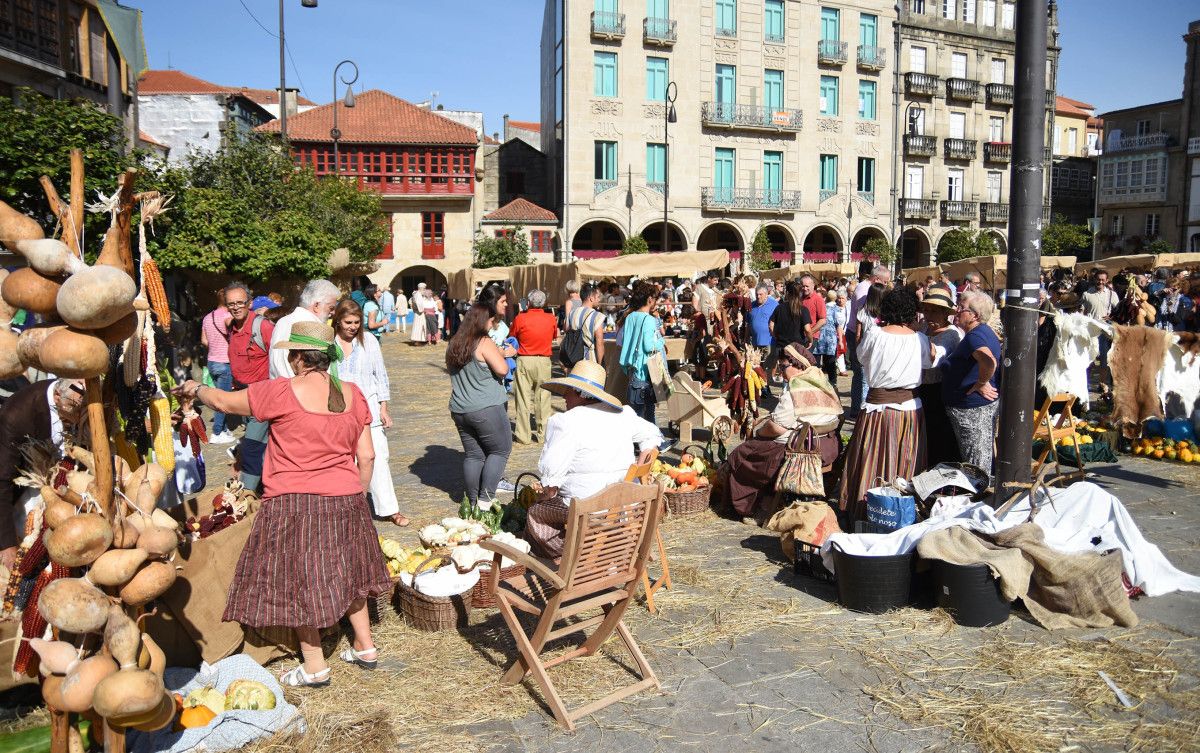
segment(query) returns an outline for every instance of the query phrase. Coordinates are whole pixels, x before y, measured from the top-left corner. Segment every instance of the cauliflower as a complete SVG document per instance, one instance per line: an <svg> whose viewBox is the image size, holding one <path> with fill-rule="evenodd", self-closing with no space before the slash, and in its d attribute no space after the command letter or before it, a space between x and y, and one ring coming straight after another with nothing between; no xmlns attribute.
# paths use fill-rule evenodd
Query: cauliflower
<svg viewBox="0 0 1200 753"><path fill-rule="evenodd" d="M450 531L467 527L470 522L460 517L449 517L441 520L441 526Z"/></svg>
<svg viewBox="0 0 1200 753"><path fill-rule="evenodd" d="M428 546L446 546L449 542L449 532L445 526L435 524L431 524L421 529L418 534L419 538Z"/></svg>
<svg viewBox="0 0 1200 753"><path fill-rule="evenodd" d="M492 558L492 553L487 551L477 544L462 544L454 548L451 554L451 558L458 567L464 570L469 568L481 561L490 562Z"/></svg>

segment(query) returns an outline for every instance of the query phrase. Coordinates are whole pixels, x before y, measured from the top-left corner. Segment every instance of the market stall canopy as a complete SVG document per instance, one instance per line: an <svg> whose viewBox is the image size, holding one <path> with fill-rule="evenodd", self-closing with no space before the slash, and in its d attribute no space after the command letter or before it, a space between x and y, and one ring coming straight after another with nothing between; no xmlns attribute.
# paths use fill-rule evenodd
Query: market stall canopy
<svg viewBox="0 0 1200 753"><path fill-rule="evenodd" d="M903 269L902 273L908 281L924 282L925 278L932 277L936 280L942 278L942 269L938 264L931 266L927 266L908 268Z"/></svg>
<svg viewBox="0 0 1200 753"><path fill-rule="evenodd" d="M1007 280L1007 255L1002 255L972 257L939 265L944 279L954 282L959 282L970 272L975 272L981 275L984 287L993 290L1003 287ZM1056 269L1073 269L1076 265L1076 256L1041 256L1040 261L1040 270L1045 271Z"/></svg>
<svg viewBox="0 0 1200 753"><path fill-rule="evenodd" d="M690 251L619 256L605 259L579 260L575 263L578 279L592 279L619 278L636 276L642 279L661 277L681 277L692 278L698 273L727 266L729 262L729 253L724 250L710 251Z"/></svg>
<svg viewBox="0 0 1200 753"><path fill-rule="evenodd" d="M1117 256L1090 262L1075 264L1074 271L1076 275L1086 274L1095 269L1102 269L1112 275L1116 274L1125 269L1140 271L1148 271L1155 267L1157 255L1151 254L1141 254L1137 255Z"/></svg>
<svg viewBox="0 0 1200 753"><path fill-rule="evenodd" d="M454 299L463 300L469 300L474 298L476 284L498 281L512 281L511 271L514 267L496 267L481 269L470 267L447 274L449 296Z"/></svg>
<svg viewBox="0 0 1200 753"><path fill-rule="evenodd" d="M797 264L782 268L765 270L761 275L762 279L781 280L787 280L794 279L805 273L811 274L819 278L834 277L856 277L858 266L858 262L845 262L841 263L829 262L811 262Z"/></svg>
<svg viewBox="0 0 1200 753"><path fill-rule="evenodd" d="M1155 268L1162 267L1181 268L1200 267L1200 253L1169 253L1158 255L1154 264Z"/></svg>
<svg viewBox="0 0 1200 753"><path fill-rule="evenodd" d="M510 278L516 295L522 298L526 296L530 290L539 289L547 294L547 303L553 306L564 305L566 297L565 286L568 281L577 279L576 263L546 263L545 264L523 265L509 268L511 274Z"/></svg>

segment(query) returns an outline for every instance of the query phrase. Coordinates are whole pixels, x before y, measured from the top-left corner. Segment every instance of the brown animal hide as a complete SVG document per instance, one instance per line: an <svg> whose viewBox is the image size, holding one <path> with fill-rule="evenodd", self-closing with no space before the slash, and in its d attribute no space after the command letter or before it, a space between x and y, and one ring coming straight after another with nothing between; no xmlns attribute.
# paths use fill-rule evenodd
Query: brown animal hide
<svg viewBox="0 0 1200 753"><path fill-rule="evenodd" d="M1191 332L1175 332L1179 340L1179 347L1184 351L1185 355L1190 354L1193 358L1200 354L1200 334Z"/></svg>
<svg viewBox="0 0 1200 753"><path fill-rule="evenodd" d="M1114 325L1115 334L1114 343L1109 355L1109 365L1112 373L1114 405L1112 419L1130 439L1139 435L1142 421L1152 417L1162 418L1163 414L1157 388L1157 374L1162 369L1171 334L1165 331L1142 326L1128 326Z"/></svg>

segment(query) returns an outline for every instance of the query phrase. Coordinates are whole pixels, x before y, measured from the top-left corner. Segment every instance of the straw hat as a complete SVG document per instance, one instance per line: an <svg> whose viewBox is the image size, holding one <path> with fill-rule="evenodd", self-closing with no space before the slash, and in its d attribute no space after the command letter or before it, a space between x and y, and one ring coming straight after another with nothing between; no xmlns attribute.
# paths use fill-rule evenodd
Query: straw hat
<svg viewBox="0 0 1200 753"><path fill-rule="evenodd" d="M271 345L272 349L326 351L334 344L334 330L322 322L300 321L292 324L291 335L305 337L320 341L321 345L303 342L298 342L290 339Z"/></svg>
<svg viewBox="0 0 1200 753"><path fill-rule="evenodd" d="M593 398L617 410L623 408L620 400L604 390L606 375L604 368L598 363L588 360L582 360L574 365L569 375L561 378L549 380L541 385L542 389L563 397L568 390L577 392L587 397Z"/></svg>
<svg viewBox="0 0 1200 753"><path fill-rule="evenodd" d="M938 284L934 284L928 288L921 303L945 309L953 310L955 306L948 289L944 285Z"/></svg>

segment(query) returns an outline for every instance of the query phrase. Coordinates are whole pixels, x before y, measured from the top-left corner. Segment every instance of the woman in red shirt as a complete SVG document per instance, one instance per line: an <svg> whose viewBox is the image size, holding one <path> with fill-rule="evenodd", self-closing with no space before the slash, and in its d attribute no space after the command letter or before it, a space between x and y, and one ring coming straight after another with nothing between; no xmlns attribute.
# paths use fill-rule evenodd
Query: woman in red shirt
<svg viewBox="0 0 1200 753"><path fill-rule="evenodd" d="M341 659L369 670L377 666L377 653L370 630L366 599L389 591L391 584L364 493L373 472L374 452L370 431L371 414L364 396L355 385L338 381L335 363L342 358L331 329L320 322L296 322L288 339L272 347L289 351L289 364L297 376L260 382L234 393L187 382L176 390L179 394L195 397L217 410L271 422L263 473L264 499L230 585L224 619L255 627L290 627L296 631L304 663L280 676L284 684L294 686L328 686L331 672L322 653L319 630L336 624L344 614L354 630L353 645L341 654Z"/></svg>

